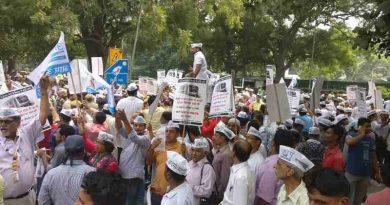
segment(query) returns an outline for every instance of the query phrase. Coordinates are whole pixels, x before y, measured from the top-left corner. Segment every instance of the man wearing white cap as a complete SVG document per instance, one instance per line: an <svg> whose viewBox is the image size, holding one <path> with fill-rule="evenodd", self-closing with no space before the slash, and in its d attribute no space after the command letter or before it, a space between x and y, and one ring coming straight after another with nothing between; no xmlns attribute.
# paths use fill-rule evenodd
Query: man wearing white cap
<svg viewBox="0 0 390 205"><path fill-rule="evenodd" d="M261 135L260 131L256 130L254 127L250 127L248 131L246 136L246 140L251 144L251 154L248 160L248 163L253 173L256 173L257 168L264 160L264 158L262 154L259 150L262 142Z"/></svg>
<svg viewBox="0 0 390 205"><path fill-rule="evenodd" d="M284 146L280 146L279 158L276 164L274 165L276 176L284 182L281 188L277 198L277 205L282 205L286 204L291 205L308 205L309 203L308 192L306 188L305 184L302 179L304 175L304 173L311 169L315 165L302 154L296 150L292 148Z"/></svg>
<svg viewBox="0 0 390 205"><path fill-rule="evenodd" d="M198 138L195 139L191 149L191 153L192 159L189 163L189 171L186 177L187 181L191 187L194 195L195 205L199 205L201 200L206 200L210 197L215 186L216 175L212 166L208 160L206 156L210 151L208 140L205 138Z"/></svg>
<svg viewBox="0 0 390 205"><path fill-rule="evenodd" d="M137 95L138 88L136 84L132 83L128 85L127 90L128 97L125 98L120 100L119 101L117 105L116 109L124 111L128 120L132 117L134 113L141 112L143 105L143 100L140 99L136 97ZM118 137L117 141L118 151L118 157L120 156L122 149L125 145L125 140L123 140L123 138Z"/></svg>
<svg viewBox="0 0 390 205"><path fill-rule="evenodd" d="M160 204L163 196L166 192L168 184L168 182L165 177L166 172L165 165L167 158L167 151L173 151L183 155L185 153L185 149L182 145L177 139L179 137L180 133L179 129L179 125L170 121L166 127L166 132L165 139L163 136L162 138L158 137L154 138L150 147L149 148L146 159L146 163L149 165L155 164L156 167L155 176L152 180L151 191L151 201L152 205ZM156 149L162 142L163 144L164 150L160 150Z"/></svg>
<svg viewBox="0 0 390 205"><path fill-rule="evenodd" d="M45 76L40 81L41 92L40 111L39 116L34 119L26 126L20 127L21 121L21 116L17 110L10 108L0 108L0 127L1 131L0 140L0 175L3 176L5 182L4 199L4 205L35 205L35 192L30 190L33 184L35 170L34 163L34 147L36 140L41 134L42 128L45 124L49 113L49 107L48 90L50 87L49 77Z"/></svg>
<svg viewBox="0 0 390 205"><path fill-rule="evenodd" d="M202 52L202 43L195 43L191 44L191 53L194 55L193 70L190 76L198 79L209 79L208 75L207 74L207 63L204 55Z"/></svg>
<svg viewBox="0 0 390 205"><path fill-rule="evenodd" d="M192 190L189 184L185 181L186 177L189 167L187 160L182 156L176 152L168 151L167 150L166 173L166 179L168 182L168 186L167 193L162 197L161 205L194 205L194 201L193 194Z"/></svg>
<svg viewBox="0 0 390 205"><path fill-rule="evenodd" d="M218 200L222 200L224 191L225 192L229 178L230 172L230 168L233 162L231 157L232 155L228 142L234 138L234 134L223 122L219 122L214 130L213 140L214 148L213 150L214 158L212 163L216 174L216 182L217 188L216 188Z"/></svg>
<svg viewBox="0 0 390 205"><path fill-rule="evenodd" d="M251 151L251 146L248 142L243 140L239 140L234 144L233 151L233 161L234 165L229 169L231 170L228 184L224 194L223 200L219 205L252 205L254 201L255 195L255 188L254 184L255 176L253 171L249 166L247 161L249 158Z"/></svg>
<svg viewBox="0 0 390 205"><path fill-rule="evenodd" d="M146 123L143 117L139 116L134 119L134 127L130 125L128 120L123 111L118 110L117 114L116 123L118 133L121 137L125 139L125 142L122 153L119 160L119 168L123 178L127 181L129 190L128 192L127 203L128 205L133 204L137 204L137 197L138 191L143 190L145 173L144 168L147 151L150 145L150 141L149 136L145 133Z"/></svg>

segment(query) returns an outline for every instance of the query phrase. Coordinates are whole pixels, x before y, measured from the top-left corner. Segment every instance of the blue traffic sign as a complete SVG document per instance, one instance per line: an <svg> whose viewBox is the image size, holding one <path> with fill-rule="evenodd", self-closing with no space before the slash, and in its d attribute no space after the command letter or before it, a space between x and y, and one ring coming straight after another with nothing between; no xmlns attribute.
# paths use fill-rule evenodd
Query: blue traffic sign
<svg viewBox="0 0 390 205"><path fill-rule="evenodd" d="M116 61L113 65L106 70L106 80L110 85L115 79L115 84L118 85L126 86L127 85L128 73L128 60L124 59L123 59Z"/></svg>

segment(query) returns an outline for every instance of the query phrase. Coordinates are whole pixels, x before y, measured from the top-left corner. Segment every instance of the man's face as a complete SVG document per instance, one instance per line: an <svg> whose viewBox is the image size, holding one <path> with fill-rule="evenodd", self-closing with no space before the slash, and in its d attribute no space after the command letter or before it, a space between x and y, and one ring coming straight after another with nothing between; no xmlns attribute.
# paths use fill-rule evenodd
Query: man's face
<svg viewBox="0 0 390 205"><path fill-rule="evenodd" d="M334 135L336 134L334 133L332 128L328 128L325 133L325 139L327 143L332 143L330 142L336 141L334 140L338 137Z"/></svg>
<svg viewBox="0 0 390 205"><path fill-rule="evenodd" d="M134 126L134 128L137 134L141 134L145 131L146 125L142 123L135 123Z"/></svg>
<svg viewBox="0 0 390 205"><path fill-rule="evenodd" d="M173 142L177 139L179 132L176 128L167 128L166 131L166 141L169 142Z"/></svg>
<svg viewBox="0 0 390 205"><path fill-rule="evenodd" d="M215 133L212 138L214 144L217 145L222 145L222 144L224 141L224 136L220 135L222 134L216 133Z"/></svg>
<svg viewBox="0 0 390 205"><path fill-rule="evenodd" d="M80 192L79 193L79 198L77 200L74 204L75 205L94 205L94 204L91 197L87 192L85 189L81 188Z"/></svg>
<svg viewBox="0 0 390 205"><path fill-rule="evenodd" d="M4 137L15 136L18 128L20 124L20 120L18 120L14 118L3 118L1 119L0 120L0 126L1 132Z"/></svg>
<svg viewBox="0 0 390 205"><path fill-rule="evenodd" d="M311 192L311 193L308 194L309 196L310 205L347 205L349 201L350 200L346 197L331 197L322 195L318 190L314 188Z"/></svg>
<svg viewBox="0 0 390 205"><path fill-rule="evenodd" d="M371 131L371 123L366 123L362 125L365 132L365 134L369 134Z"/></svg>
<svg viewBox="0 0 390 205"><path fill-rule="evenodd" d="M237 124L234 122L229 122L228 125L229 129L235 133L237 133L238 129Z"/></svg>
<svg viewBox="0 0 390 205"><path fill-rule="evenodd" d="M191 53L194 54L198 51L198 48L194 47L196 48L191 48Z"/></svg>
<svg viewBox="0 0 390 205"><path fill-rule="evenodd" d="M277 163L274 165L275 173L278 178L282 180L292 175L289 174L291 169L287 163L280 159L278 159Z"/></svg>
<svg viewBox="0 0 390 205"><path fill-rule="evenodd" d="M246 141L247 140L250 145L251 143L252 150L255 149L257 150L259 147L261 143L261 139L260 141L256 136L251 135L247 135L246 137Z"/></svg>
<svg viewBox="0 0 390 205"><path fill-rule="evenodd" d="M191 152L192 160L195 162L197 162L204 158L206 155L206 154L203 148L191 148Z"/></svg>

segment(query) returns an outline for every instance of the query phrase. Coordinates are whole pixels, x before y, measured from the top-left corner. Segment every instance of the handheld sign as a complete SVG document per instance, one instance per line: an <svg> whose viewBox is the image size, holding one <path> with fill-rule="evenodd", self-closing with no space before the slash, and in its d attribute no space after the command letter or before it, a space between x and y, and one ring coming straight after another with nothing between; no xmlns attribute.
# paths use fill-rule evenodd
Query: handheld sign
<svg viewBox="0 0 390 205"><path fill-rule="evenodd" d="M271 65L267 65L266 68L266 85L274 84L273 83L274 78L273 73L273 66Z"/></svg>
<svg viewBox="0 0 390 205"><path fill-rule="evenodd" d="M184 125L190 125L201 126L203 122L204 116L204 108L206 104L206 80L197 79L191 78L183 78L185 79L180 79L176 87L175 95L175 99L173 104L172 113L172 121Z"/></svg>
<svg viewBox="0 0 390 205"><path fill-rule="evenodd" d="M234 100L232 92L232 77L230 76L226 76L221 78L215 84L211 99L211 103L209 116L210 118L222 116L232 116L234 113Z"/></svg>
<svg viewBox="0 0 390 205"><path fill-rule="evenodd" d="M313 83L314 83L311 95L310 108L313 112L314 110L314 109L319 107L320 104L321 92L323 85L324 79L322 77L318 77L313 79Z"/></svg>
<svg viewBox="0 0 390 205"><path fill-rule="evenodd" d="M267 100L267 108L269 116L270 121L273 122L282 122L286 120L287 119L291 118L290 111L287 94L286 89L286 85L284 84L272 84L266 86Z"/></svg>

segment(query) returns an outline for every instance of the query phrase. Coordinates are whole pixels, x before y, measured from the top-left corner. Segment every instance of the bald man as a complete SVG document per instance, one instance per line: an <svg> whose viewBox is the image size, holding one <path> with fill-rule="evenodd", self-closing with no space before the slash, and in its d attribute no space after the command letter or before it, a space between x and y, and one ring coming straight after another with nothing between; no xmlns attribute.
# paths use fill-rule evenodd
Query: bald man
<svg viewBox="0 0 390 205"><path fill-rule="evenodd" d="M223 200L220 205L246 205L253 204L255 195L254 188L254 179L255 181L254 172L250 168L247 161L249 159L251 152L251 145L247 141L239 140L234 143L233 150L233 164L230 175L228 185L225 191Z"/></svg>

